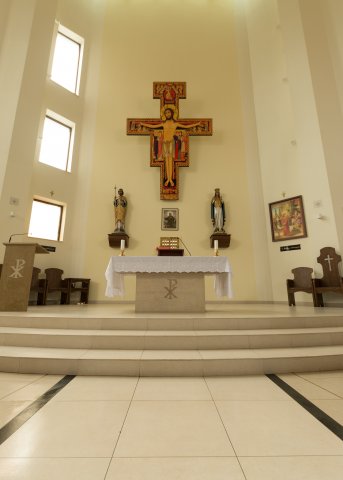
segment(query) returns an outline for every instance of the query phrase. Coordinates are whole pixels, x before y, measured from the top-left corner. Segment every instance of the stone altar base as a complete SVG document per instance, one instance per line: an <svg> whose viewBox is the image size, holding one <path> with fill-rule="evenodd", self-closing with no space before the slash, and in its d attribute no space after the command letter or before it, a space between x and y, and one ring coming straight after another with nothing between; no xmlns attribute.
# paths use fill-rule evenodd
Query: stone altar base
<svg viewBox="0 0 343 480"><path fill-rule="evenodd" d="M136 295L135 312L168 312L172 313L179 312L205 312L205 285L203 273L136 273Z"/></svg>

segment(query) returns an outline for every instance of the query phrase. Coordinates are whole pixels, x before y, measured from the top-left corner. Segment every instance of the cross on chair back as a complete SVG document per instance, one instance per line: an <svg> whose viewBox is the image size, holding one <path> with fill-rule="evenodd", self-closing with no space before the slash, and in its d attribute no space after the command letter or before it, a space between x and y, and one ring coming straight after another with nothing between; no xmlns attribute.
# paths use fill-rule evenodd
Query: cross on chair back
<svg viewBox="0 0 343 480"><path fill-rule="evenodd" d="M336 253L335 248L331 247L325 247L320 250L320 255L317 259L318 263L322 264L323 273L323 277L319 279L314 279L314 287L316 298L317 306L324 306L323 299L323 293L328 292L332 292L339 293L343 294L343 285L342 278L340 274L338 265L342 259L340 255Z"/></svg>
<svg viewBox="0 0 343 480"><path fill-rule="evenodd" d="M313 303L315 306L315 297L313 288L312 277L313 269L308 267L297 267L292 270L293 276L294 274L294 279L287 279L286 282L288 298L288 302L289 306L295 306L295 298L294 294L297 292L304 292L312 294Z"/></svg>

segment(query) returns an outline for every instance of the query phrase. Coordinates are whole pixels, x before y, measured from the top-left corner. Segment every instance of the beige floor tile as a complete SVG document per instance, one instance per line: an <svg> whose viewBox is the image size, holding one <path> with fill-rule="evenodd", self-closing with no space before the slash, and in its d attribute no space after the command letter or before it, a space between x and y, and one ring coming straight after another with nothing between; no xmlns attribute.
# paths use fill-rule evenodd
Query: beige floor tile
<svg viewBox="0 0 343 480"><path fill-rule="evenodd" d="M76 458L47 459L41 458L16 458L14 459L0 459L0 466L1 478L8 480L92 480L103 480L105 476L110 460L109 458L86 458L82 459Z"/></svg>
<svg viewBox="0 0 343 480"><path fill-rule="evenodd" d="M139 367L139 372L141 377L203 377L203 363L196 359L185 359L187 358L180 359L171 358L167 359L146 359L141 361Z"/></svg>
<svg viewBox="0 0 343 480"><path fill-rule="evenodd" d="M165 378L140 378L134 396L134 400L211 400L211 396L203 378Z"/></svg>
<svg viewBox="0 0 343 480"><path fill-rule="evenodd" d="M140 401L132 403L114 455L116 457L170 457L179 456L183 457L190 456L234 456L234 453L213 402L179 401Z"/></svg>
<svg viewBox="0 0 343 480"><path fill-rule="evenodd" d="M311 400L316 399L337 399L337 396L331 393L327 390L315 385L311 382L298 376L294 374L281 374L278 376L297 391L306 398Z"/></svg>
<svg viewBox="0 0 343 480"><path fill-rule="evenodd" d="M0 428L2 427L11 420L29 405L30 405L30 402L16 401L0 401Z"/></svg>
<svg viewBox="0 0 343 480"><path fill-rule="evenodd" d="M312 402L327 414L335 420L342 425L343 425L343 399L338 399L334 400L312 400Z"/></svg>
<svg viewBox="0 0 343 480"><path fill-rule="evenodd" d="M0 457L63 457L111 457L129 405L129 401L109 401L107 402L50 402L46 405L29 420L0 447Z"/></svg>
<svg viewBox="0 0 343 480"><path fill-rule="evenodd" d="M241 464L247 480L338 480L342 480L343 462L343 456L331 456L327 457L323 456L308 456L304 457L266 457L258 458L240 457L239 460Z"/></svg>
<svg viewBox="0 0 343 480"><path fill-rule="evenodd" d="M42 377L44 375L38 374L28 374L10 373L0 372L0 382L6 381L17 382L18 382L26 384L30 383Z"/></svg>
<svg viewBox="0 0 343 480"><path fill-rule="evenodd" d="M210 377L205 379L215 401L216 400L258 400L277 400L282 401L289 400L288 396L265 376L247 376L245 377Z"/></svg>
<svg viewBox="0 0 343 480"><path fill-rule="evenodd" d="M141 358L142 354L142 350L87 350L82 356L82 360L87 359L120 360L126 360L126 359L130 360L132 359L137 360Z"/></svg>
<svg viewBox="0 0 343 480"><path fill-rule="evenodd" d="M139 360L135 359L131 360L125 358L121 359L101 358L103 359L84 359L78 362L75 374L83 376L114 376L135 377L139 376L140 369Z"/></svg>
<svg viewBox="0 0 343 480"><path fill-rule="evenodd" d="M259 402L217 401L218 409L234 448L238 456L257 456L306 455L343 455L343 442L304 409L293 401L286 402L270 401Z"/></svg>
<svg viewBox="0 0 343 480"><path fill-rule="evenodd" d="M106 480L182 480L244 480L244 476L236 458L219 458L114 458L109 469Z"/></svg>
<svg viewBox="0 0 343 480"><path fill-rule="evenodd" d="M9 395L3 398L3 400L8 401L33 401L45 393L53 386L61 380L64 377L60 375L47 375L40 378Z"/></svg>
<svg viewBox="0 0 343 480"><path fill-rule="evenodd" d="M313 372L301 372L297 374L303 378L313 381L314 383L316 379L333 378L343 378L343 370L335 370L331 371Z"/></svg>
<svg viewBox="0 0 343 480"><path fill-rule="evenodd" d="M334 394L342 398L343 398L343 378L341 377L333 377L331 378L322 378L312 379L311 381L323 389L325 389Z"/></svg>
<svg viewBox="0 0 343 480"><path fill-rule="evenodd" d="M138 380L136 377L97 377L79 376L74 379L56 395L52 401L94 401L125 400L131 400Z"/></svg>
<svg viewBox="0 0 343 480"><path fill-rule="evenodd" d="M201 358L199 352L196 350L147 350L142 353L142 360L160 360L158 359L165 360L177 360L181 359L188 360L200 360Z"/></svg>
<svg viewBox="0 0 343 480"><path fill-rule="evenodd" d="M13 346L2 346L0 349L0 354L6 356L26 358L54 358L77 359L81 357L88 350L82 349L65 349L55 348L51 349L47 348L20 347Z"/></svg>
<svg viewBox="0 0 343 480"><path fill-rule="evenodd" d="M22 374L14 373L0 373L0 399L2 399L13 393L34 382L39 379L43 378L45 376L39 375Z"/></svg>

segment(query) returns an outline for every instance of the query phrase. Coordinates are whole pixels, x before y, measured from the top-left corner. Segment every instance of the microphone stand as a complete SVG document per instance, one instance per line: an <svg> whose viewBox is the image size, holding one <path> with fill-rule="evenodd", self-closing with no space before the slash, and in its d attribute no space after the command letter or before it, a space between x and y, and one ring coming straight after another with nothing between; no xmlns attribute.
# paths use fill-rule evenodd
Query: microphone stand
<svg viewBox="0 0 343 480"><path fill-rule="evenodd" d="M12 234L9 238L8 243L12 243L11 242L12 237L17 236L23 235L27 235L30 233L28 232L24 233L18 233Z"/></svg>

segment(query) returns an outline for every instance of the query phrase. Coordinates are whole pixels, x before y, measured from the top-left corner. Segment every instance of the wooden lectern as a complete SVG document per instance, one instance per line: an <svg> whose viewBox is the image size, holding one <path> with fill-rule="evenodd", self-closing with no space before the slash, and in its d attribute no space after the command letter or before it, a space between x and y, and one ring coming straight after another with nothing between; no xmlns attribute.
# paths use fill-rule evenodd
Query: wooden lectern
<svg viewBox="0 0 343 480"><path fill-rule="evenodd" d="M35 253L49 254L49 252L43 247L36 243L4 243L6 248L0 281L0 311L27 311L34 260Z"/></svg>

